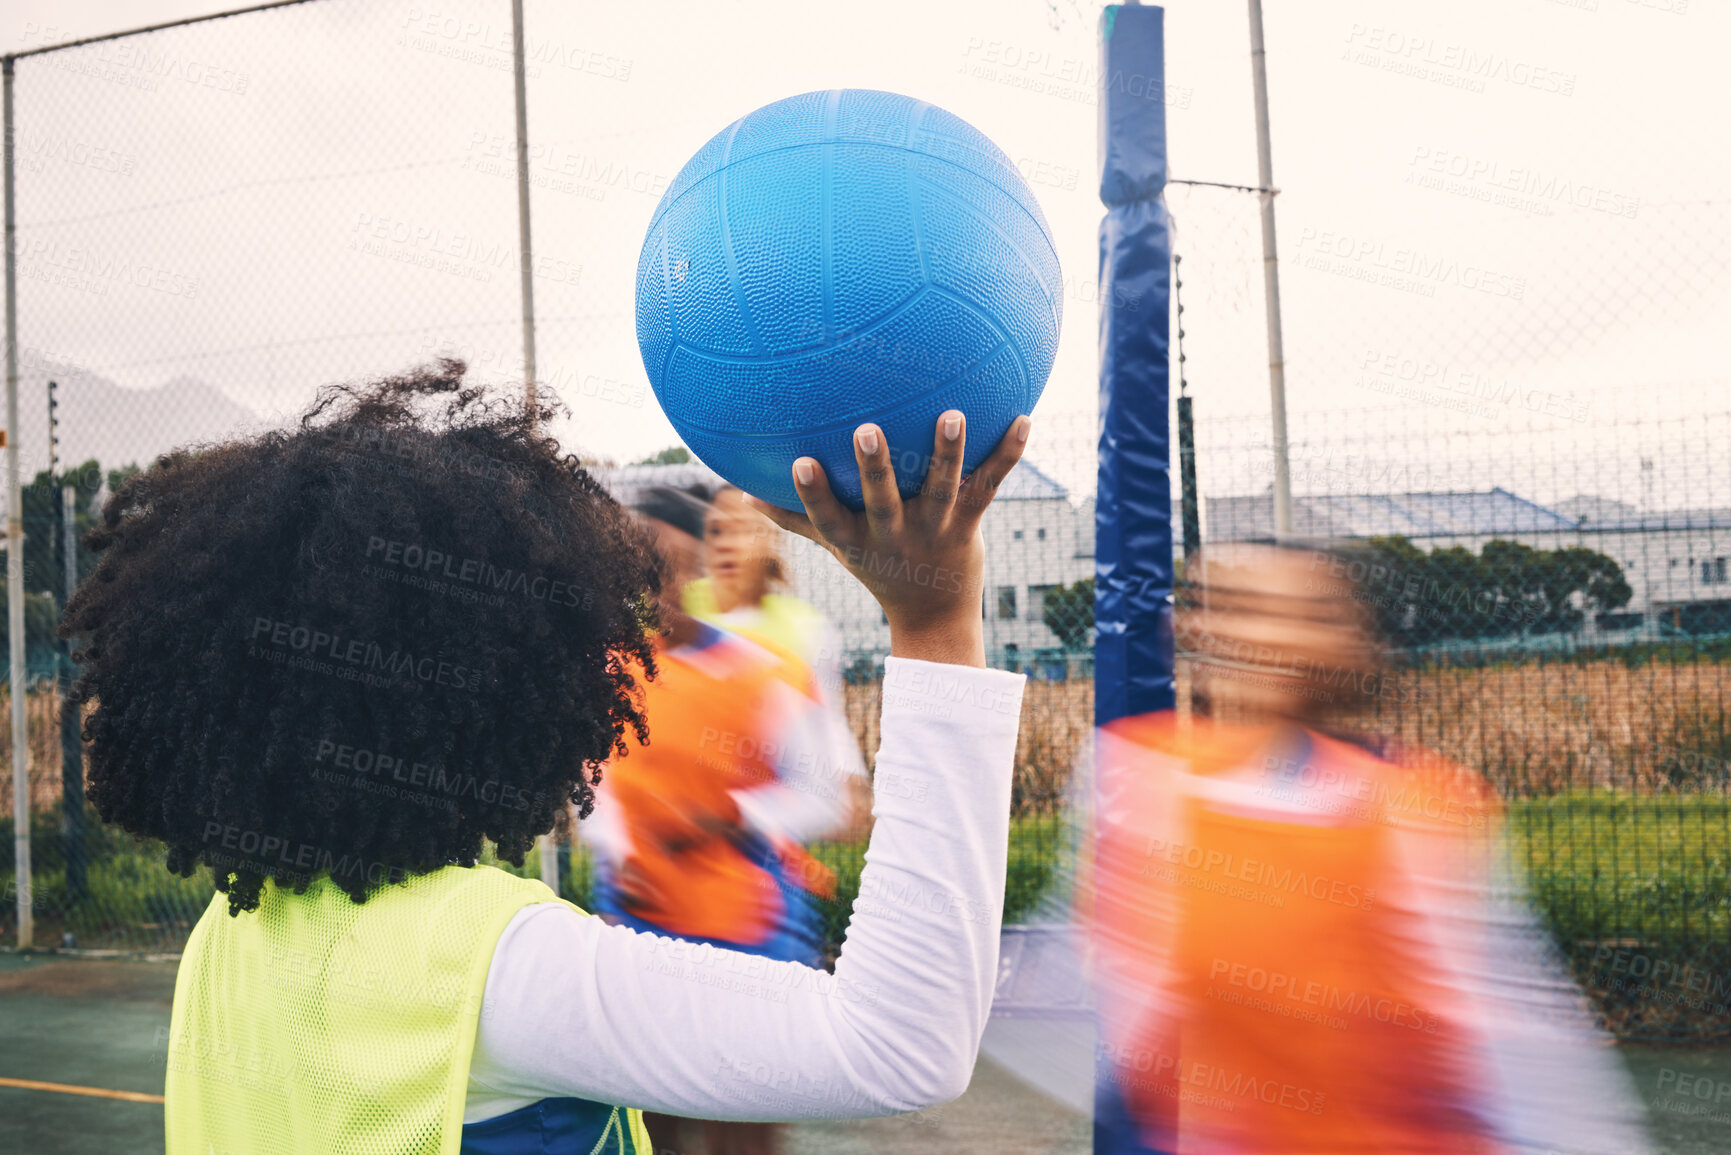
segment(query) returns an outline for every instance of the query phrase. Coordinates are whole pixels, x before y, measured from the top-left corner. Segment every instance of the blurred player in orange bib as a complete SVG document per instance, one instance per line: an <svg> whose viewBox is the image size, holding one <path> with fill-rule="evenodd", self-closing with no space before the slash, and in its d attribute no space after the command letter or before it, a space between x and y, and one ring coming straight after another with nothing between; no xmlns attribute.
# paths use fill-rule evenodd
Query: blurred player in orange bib
<svg viewBox="0 0 1731 1155"><path fill-rule="evenodd" d="M1378 755L1318 729L1326 708L1392 690L1384 681L1362 606L1341 577L1339 556L1319 551L1218 546L1193 565L1176 636L1212 718L1179 718L1171 712L1121 720L1103 728L1096 743L1097 820L1084 912L1092 932L1100 1028L1096 1153L1504 1155L1529 1151L1636 1151L1646 1149L1625 1089L1565 992L1559 975L1535 956L1541 937L1509 900L1512 884L1498 854L1498 805L1479 776L1420 752Z"/></svg>
<svg viewBox="0 0 1731 1155"><path fill-rule="evenodd" d="M700 571L704 504L683 491L657 487L635 506L652 523L668 573L662 615L667 628L656 655L657 676L643 682L651 735L646 745L627 738L625 755L610 762L585 837L598 853L598 910L629 926L814 966L823 962L819 918L811 896L833 893L834 874L806 854L801 845L846 823L849 807L848 785L861 766L857 746L826 723L813 673L798 656L767 639L729 631L690 616L679 609L680 588Z"/></svg>
<svg viewBox="0 0 1731 1155"><path fill-rule="evenodd" d="M646 744L627 736L625 753L608 764L584 836L597 853L597 913L630 928L818 968L826 961L823 924L814 898L833 895L835 874L807 853L802 844L846 825L861 757L850 733L835 724L811 669L797 654L766 637L730 631L681 610L681 589L701 571L705 504L684 491L657 486L634 503L653 528L665 570L661 614L665 634L656 651L654 679L639 679L651 736ZM779 1127L771 1123L705 1123L710 1155L759 1155L777 1150ZM659 1148L683 1153L689 1126L673 1117L650 1115L646 1120Z"/></svg>

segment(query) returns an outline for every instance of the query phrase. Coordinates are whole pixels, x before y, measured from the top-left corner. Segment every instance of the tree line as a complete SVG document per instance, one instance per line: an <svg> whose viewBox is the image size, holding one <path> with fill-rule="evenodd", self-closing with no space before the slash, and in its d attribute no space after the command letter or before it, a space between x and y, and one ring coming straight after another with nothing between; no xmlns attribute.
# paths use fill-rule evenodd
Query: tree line
<svg viewBox="0 0 1731 1155"><path fill-rule="evenodd" d="M1579 631L1589 615L1608 613L1629 604L1633 592L1616 560L1580 545L1547 550L1500 539L1487 542L1477 554L1461 545L1424 550L1403 536L1372 537L1337 555L1318 555L1314 594L1351 597L1365 604L1382 636L1392 645L1407 648L1442 642ZM1079 652L1091 649L1094 639L1094 578L1046 590L1041 618L1066 650Z"/></svg>
<svg viewBox="0 0 1731 1155"><path fill-rule="evenodd" d="M60 522L60 488L70 486L74 493L73 521L77 579L81 582L93 572L98 558L83 542L100 517L98 498L104 490L111 493L141 469L135 464L104 472L97 460L92 459L52 477L48 470L39 471L22 493L24 541L25 632L27 664L33 673L44 673L53 669L59 644L56 633L65 593L65 570L63 538ZM0 612L0 645L10 645L9 615ZM8 571L0 564L0 600L8 596Z"/></svg>

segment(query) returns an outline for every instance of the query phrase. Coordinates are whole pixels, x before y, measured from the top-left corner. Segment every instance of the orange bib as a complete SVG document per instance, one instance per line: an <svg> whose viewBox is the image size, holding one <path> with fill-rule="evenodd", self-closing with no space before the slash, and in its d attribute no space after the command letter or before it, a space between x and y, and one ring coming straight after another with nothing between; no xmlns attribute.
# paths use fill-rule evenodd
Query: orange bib
<svg viewBox="0 0 1731 1155"><path fill-rule="evenodd" d="M1411 871L1465 885L1480 862L1488 798L1470 777L1438 764L1415 772L1381 761L1348 744L1305 732L1282 753L1274 734L1198 724L1180 736L1170 714L1116 722L1103 733L1100 772L1102 810L1094 892L1094 929L1105 981L1118 986L1105 1044L1126 1101L1151 1138L1183 1152L1228 1151L1238 1155L1363 1152L1437 1153L1496 1152L1474 1108L1480 1091L1470 1010L1450 981Z"/></svg>
<svg viewBox="0 0 1731 1155"><path fill-rule="evenodd" d="M632 877L630 913L678 935L751 944L771 936L784 913L781 892L762 851L746 854L738 807L729 793L774 782L784 717L788 695L774 688L791 686L803 704L809 677L801 662L723 630L718 639L700 649L658 653L656 680L643 681L650 742L641 745L628 735L626 756L613 760L604 771L603 786L617 801L635 852L623 867ZM794 877L818 891L825 880L806 868ZM770 848L777 858L799 858L798 848Z"/></svg>

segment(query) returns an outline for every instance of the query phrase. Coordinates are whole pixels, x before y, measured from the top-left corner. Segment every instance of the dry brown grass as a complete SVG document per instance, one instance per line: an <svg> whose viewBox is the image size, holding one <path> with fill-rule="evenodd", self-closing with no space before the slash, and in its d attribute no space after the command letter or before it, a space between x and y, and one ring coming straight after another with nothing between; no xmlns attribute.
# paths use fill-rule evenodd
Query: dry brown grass
<svg viewBox="0 0 1731 1155"><path fill-rule="evenodd" d="M1391 675L1384 697L1338 720L1344 727L1435 750L1454 761L1487 774L1498 789L1515 795L1542 796L1577 788L1614 787L1648 794L1668 790L1724 792L1731 777L1731 666L1713 664L1628 666L1607 661L1584 664L1533 664L1500 668L1408 669ZM1093 686L1091 681L1031 682L1026 686L1015 767L1016 813L1045 812L1062 805L1076 759L1092 731ZM846 686L845 711L869 763L879 741L880 686ZM1187 683L1180 669L1179 692L1182 700Z"/></svg>
<svg viewBox="0 0 1731 1155"><path fill-rule="evenodd" d="M1617 661L1582 664L1536 664L1484 669L1460 668L1401 671L1391 676L1387 693L1369 708L1340 719L1345 726L1433 749L1457 762L1484 771L1498 788L1517 795L1547 795L1574 788L1610 786L1645 793L1674 789L1724 791L1731 776L1731 666L1705 663L1628 667ZM1030 681L1025 689L1015 765L1015 809L1018 814L1049 812L1062 806L1076 761L1092 734L1093 682L1077 680L1061 683ZM32 763L32 803L38 810L57 805L61 789L57 694L46 690L30 693L27 703ZM844 710L869 765L880 740L881 685L873 683L844 686ZM10 714L4 691L0 689L0 814L10 813Z"/></svg>
<svg viewBox="0 0 1731 1155"><path fill-rule="evenodd" d="M1025 687L1015 763L1013 812L1018 815L1052 812L1062 807L1077 758L1091 738L1094 703L1092 680L1051 683L1030 680ZM844 708L869 767L880 740L881 683L844 686Z"/></svg>
<svg viewBox="0 0 1731 1155"><path fill-rule="evenodd" d="M58 806L61 795L61 753L59 723L59 694L52 690L36 690L27 694L25 706L30 754L30 793L32 810L39 811ZM12 811L12 736L10 695L6 689L0 687L0 816L9 816Z"/></svg>
<svg viewBox="0 0 1731 1155"><path fill-rule="evenodd" d="M1535 664L1484 669L1453 668L1403 671L1393 678L1393 695L1350 721L1361 728L1437 751L1461 764L1483 771L1499 789L1521 796L1551 795L1569 789L1611 787L1645 793L1667 790L1722 791L1731 768L1731 668L1720 664L1647 665L1631 668L1617 661L1580 664Z"/></svg>

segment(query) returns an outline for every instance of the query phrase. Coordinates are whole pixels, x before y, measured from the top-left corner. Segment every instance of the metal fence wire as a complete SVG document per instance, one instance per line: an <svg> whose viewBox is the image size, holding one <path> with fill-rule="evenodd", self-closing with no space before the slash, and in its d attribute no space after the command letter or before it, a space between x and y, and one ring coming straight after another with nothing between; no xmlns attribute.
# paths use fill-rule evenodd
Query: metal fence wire
<svg viewBox="0 0 1731 1155"><path fill-rule="evenodd" d="M211 894L209 878L178 880L161 868L161 857L65 804L56 711L72 671L51 635L64 595L56 487L50 480L50 391L54 394L55 480L73 485L77 529L88 529L102 494L167 450L278 424L303 406L316 384L398 372L461 340L486 354L520 345L515 183L489 168L499 148L514 162L511 60L453 58L439 30L398 7L322 2L283 7L23 57L15 61L16 255L21 453L25 493L27 645L32 683L31 904L41 945L176 950ZM582 265L548 249L535 260L536 282L554 286L579 279ZM440 5L458 20L498 22L498 5ZM315 299L286 310L283 295L309 283L323 286ZM481 374L522 376L520 359L478 367ZM66 39L51 27L26 30L40 43Z"/></svg>
<svg viewBox="0 0 1731 1155"><path fill-rule="evenodd" d="M1731 1033L1731 744L1726 667L1731 655L1731 390L1698 376L1699 348L1653 354L1655 326L1698 324L1731 282L1731 233L1711 199L1560 204L1529 190L1530 205L1505 205L1482 245L1521 244L1508 269L1407 250L1370 232L1283 216L1291 480L1297 533L1356 545L1367 568L1359 584L1396 662L1385 692L1338 721L1343 729L1432 749L1482 773L1505 801L1513 855L1557 940L1615 1031L1633 1037ZM60 737L68 660L53 638L66 571L58 491L69 486L79 531L125 474L173 447L281 424L324 382L385 375L443 353L462 355L480 380L523 380L509 7L489 0L452 0L437 12L331 0L183 27L17 60L18 347L25 489L32 906L40 945L176 951L210 897L210 879L169 876L159 851L106 829L77 802L78 772ZM1029 674L1018 748L1008 919L1031 910L1056 866L1072 777L1092 740L1095 419L1091 414L1040 416L1028 459L987 518L986 636L991 664ZM1180 272L1181 373L1194 423L1194 492L1185 492L1174 437L1174 538L1188 497L1202 545L1273 537L1269 415L1239 402L1268 379L1256 194L1180 184L1168 189ZM630 308L590 291L590 243L568 222L537 231L531 268L542 348L536 377L573 402L631 416L650 405L642 367L607 360L600 334L631 331ZM887 627L875 604L826 554L786 541L793 591L828 614L840 638L844 705L867 758L874 751ZM604 128L582 139L537 139L532 178L537 210L655 201L672 175L639 167ZM606 106L639 63L601 44L537 43L531 36L530 119L555 75ZM815 848L842 876L831 937L844 929L864 831ZM1430 208L1482 201L1473 187L1417 164L1410 202ZM691 468L596 461L616 488ZM581 852L564 856L564 892L582 903L591 873ZM0 934L13 935L18 882L1 864ZM1618 290L1578 274L1586 260L1621 261ZM1079 299L1068 322L1089 325L1092 301ZM48 457L52 381L59 456Z"/></svg>
<svg viewBox="0 0 1731 1155"><path fill-rule="evenodd" d="M1630 350L1631 343L1663 332L1678 346L1698 341L1731 282L1731 233L1711 200L1624 204L1622 213L1509 206L1527 249L1545 254L1504 285L1496 309L1433 306L1436 298L1484 296L1457 283L1469 258L1422 259L1301 229L1282 249L1291 299L1332 302L1309 326L1287 325L1291 395L1330 399L1335 409L1295 408L1287 420L1294 537L1331 545L1311 553L1314 590L1359 598L1388 648L1393 671L1366 703L1318 686L1341 703L1333 723L1376 744L1426 748L1482 773L1504 802L1512 859L1564 954L1614 1031L1628 1037L1701 1037L1731 1033L1731 582L1731 476L1722 449L1731 439L1731 382L1680 367L1676 348ZM1254 372L1266 357L1253 197L1227 190L1178 186L1167 195L1176 222L1183 388L1194 400L1194 504L1202 542L1273 542L1273 450L1266 413L1219 412L1219 386ZM1621 261L1615 292L1579 273L1585 259Z"/></svg>
<svg viewBox="0 0 1731 1155"><path fill-rule="evenodd" d="M106 828L79 802L82 771L59 743L64 693L76 673L54 632L65 596L60 485L72 486L75 538L92 528L104 496L162 452L291 420L319 383L378 377L443 354L462 357L472 379L501 383L523 380L509 6L480 0L428 9L333 2L287 6L18 59L19 412L23 438L33 868L27 896L39 945L150 951L177 950L213 891L207 876L182 881L161 869L161 853ZM1030 463L988 531L997 576L987 620L995 660L1036 677L1029 708L1055 720L1024 742L1018 757L1018 907L1027 908L1051 867L1066 774L1091 722L1091 606L1078 584L1091 574L1092 483L1092 423L1061 420L1043 432L1051 474ZM631 332L631 313L587 290L585 261L558 222L610 199L652 206L672 177L637 166L605 132L583 140L538 137L531 151L531 190L553 223L536 240L531 261L540 351L535 379L572 405L640 413L651 396L640 366L610 366L595 353L597 332ZM845 702L867 754L876 749L877 695L889 633L874 602L826 554L788 543L798 590L833 617L848 652ZM532 100L554 81L587 84L601 100L631 74L632 60L606 50L530 34L526 75ZM817 849L843 876L829 922L839 940L863 854L864 830ZM579 902L589 895L590 867L582 851L561 851L563 886ZM8 862L0 927L13 934L18 884ZM313 308L282 309L279 294L321 285ZM1020 559L1033 549L1061 562L1022 574ZM80 576L95 566L88 548L73 547ZM338 82L304 85L312 63ZM519 870L543 878L538 850Z"/></svg>
<svg viewBox="0 0 1731 1155"><path fill-rule="evenodd" d="M1459 438L1437 433L1423 415L1387 408L1304 415L1292 423L1295 529L1301 537L1352 544L1350 553L1312 552L1311 584L1316 594L1358 598L1391 650L1394 669L1366 702L1346 709L1343 687L1316 685L1318 695L1344 702L1335 722L1345 731L1433 751L1482 772L1505 804L1513 855L1560 945L1617 1030L1634 1035L1722 1034L1731 1024L1731 678L1731 587L1722 570L1731 549L1731 510L1724 467L1712 449L1731 439L1731 411L1652 421L1606 411L1591 424L1529 412ZM1198 464L1206 541L1271 541L1271 493L1249 464L1267 444L1266 427L1258 421L1199 422Z"/></svg>

